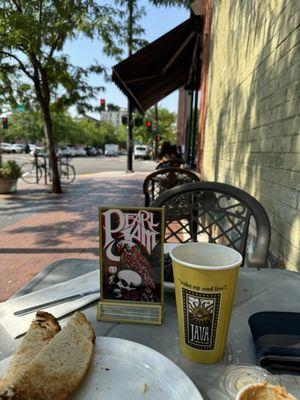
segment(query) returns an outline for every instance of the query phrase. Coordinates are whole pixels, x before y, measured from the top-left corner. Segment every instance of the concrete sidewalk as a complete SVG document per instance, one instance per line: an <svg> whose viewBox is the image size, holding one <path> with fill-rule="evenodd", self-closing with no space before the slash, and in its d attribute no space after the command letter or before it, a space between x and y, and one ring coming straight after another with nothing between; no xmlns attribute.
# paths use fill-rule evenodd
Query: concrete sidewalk
<svg viewBox="0 0 300 400"><path fill-rule="evenodd" d="M109 172L79 176L73 184L64 187L65 192L61 195L51 194L46 186L38 185L29 185L18 181L18 192L13 195L0 195L0 302L5 300L18 290L31 278L49 264L60 259L73 258L98 259L98 206L105 205L138 206L143 205L142 182L149 172L128 174L123 172Z"/></svg>

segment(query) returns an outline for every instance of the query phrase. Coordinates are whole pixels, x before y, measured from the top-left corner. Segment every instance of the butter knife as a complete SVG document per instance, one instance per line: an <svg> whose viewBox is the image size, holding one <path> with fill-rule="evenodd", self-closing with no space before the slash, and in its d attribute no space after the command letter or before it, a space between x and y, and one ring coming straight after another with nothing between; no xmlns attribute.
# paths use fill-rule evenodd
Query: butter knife
<svg viewBox="0 0 300 400"><path fill-rule="evenodd" d="M16 311L13 314L16 316L21 316L32 313L34 311L47 308L59 304L74 300L88 295L100 292L100 290L98 289L97 289L65 297L51 301L33 306Z"/></svg>

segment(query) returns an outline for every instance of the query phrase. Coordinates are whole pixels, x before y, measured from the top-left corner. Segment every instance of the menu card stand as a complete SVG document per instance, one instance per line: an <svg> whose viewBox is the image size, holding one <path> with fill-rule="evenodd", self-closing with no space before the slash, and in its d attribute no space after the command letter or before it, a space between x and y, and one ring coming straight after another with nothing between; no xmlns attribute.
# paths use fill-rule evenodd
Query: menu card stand
<svg viewBox="0 0 300 400"><path fill-rule="evenodd" d="M99 207L100 287L100 300L98 308L98 320L113 322L153 324L161 324L163 315L163 279L164 257L163 247L164 229L164 213L162 208L136 207Z"/></svg>

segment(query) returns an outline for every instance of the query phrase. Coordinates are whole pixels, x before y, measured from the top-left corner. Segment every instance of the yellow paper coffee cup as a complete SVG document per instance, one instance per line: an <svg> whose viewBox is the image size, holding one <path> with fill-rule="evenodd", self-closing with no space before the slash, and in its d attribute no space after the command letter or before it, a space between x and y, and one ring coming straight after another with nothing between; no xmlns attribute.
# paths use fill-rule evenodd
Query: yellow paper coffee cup
<svg viewBox="0 0 300 400"><path fill-rule="evenodd" d="M242 256L235 250L221 245L206 243L186 243L173 248L170 254L172 260L175 288L176 303L181 351L187 358L200 363L213 363L222 359L226 342L238 271L242 261Z"/></svg>

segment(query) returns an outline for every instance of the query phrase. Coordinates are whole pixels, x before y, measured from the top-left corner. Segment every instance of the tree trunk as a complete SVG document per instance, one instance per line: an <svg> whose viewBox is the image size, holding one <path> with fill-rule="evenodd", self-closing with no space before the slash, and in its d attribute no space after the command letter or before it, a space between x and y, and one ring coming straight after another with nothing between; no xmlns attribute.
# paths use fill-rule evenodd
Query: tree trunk
<svg viewBox="0 0 300 400"><path fill-rule="evenodd" d="M34 70L34 76L33 80L37 97L40 104L44 122L44 128L45 136L47 141L49 156L49 167L52 171L52 193L62 193L60 178L58 172L57 159L55 151L52 128L52 121L50 111L50 93L47 73L46 69L42 68L37 59L35 53L30 55L31 60Z"/></svg>
<svg viewBox="0 0 300 400"><path fill-rule="evenodd" d="M52 171L52 193L58 193L56 194L62 193L61 184L59 175L58 170L57 159L55 151L53 136L52 129L52 122L50 113L49 106L42 104L42 110L44 122L44 126L45 136L47 141L49 154L49 167Z"/></svg>

